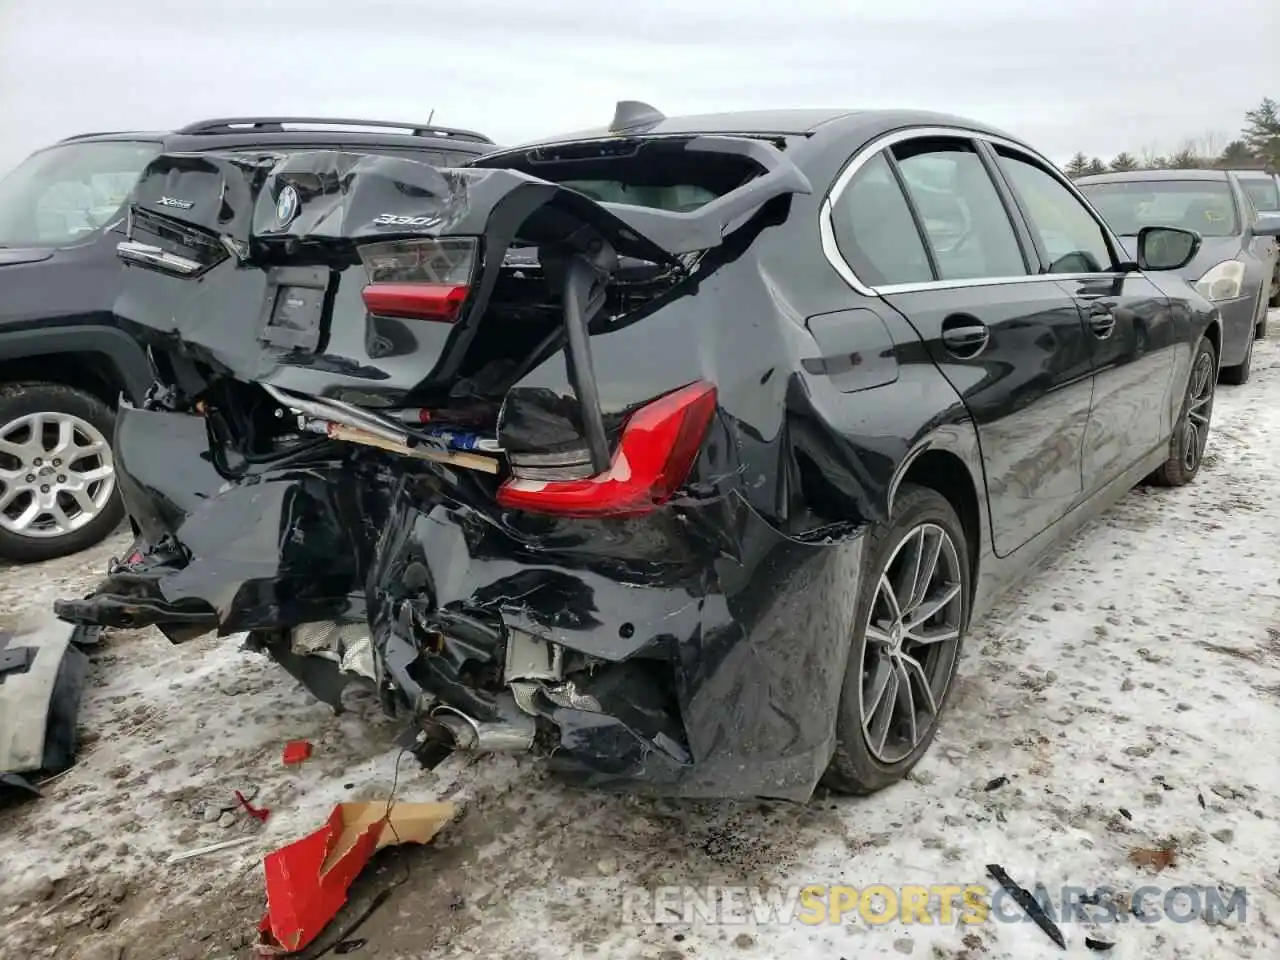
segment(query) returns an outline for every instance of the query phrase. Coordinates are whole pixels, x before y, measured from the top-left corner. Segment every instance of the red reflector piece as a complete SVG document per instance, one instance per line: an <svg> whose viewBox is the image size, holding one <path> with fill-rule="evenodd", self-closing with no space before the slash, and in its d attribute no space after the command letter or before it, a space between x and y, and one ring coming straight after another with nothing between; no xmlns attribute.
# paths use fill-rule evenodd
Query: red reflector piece
<svg viewBox="0 0 1280 960"><path fill-rule="evenodd" d="M381 316L452 323L456 320L469 292L469 285L426 283L402 283L391 282L371 284L363 288L362 297L367 310L374 315Z"/></svg>
<svg viewBox="0 0 1280 960"><path fill-rule="evenodd" d="M608 471L587 479L560 481L535 481L512 478L503 483L497 494L498 503L505 508L583 518L632 516L647 513L670 498L687 477L694 464L718 404L715 386L699 381L664 396L635 411L625 423Z"/></svg>

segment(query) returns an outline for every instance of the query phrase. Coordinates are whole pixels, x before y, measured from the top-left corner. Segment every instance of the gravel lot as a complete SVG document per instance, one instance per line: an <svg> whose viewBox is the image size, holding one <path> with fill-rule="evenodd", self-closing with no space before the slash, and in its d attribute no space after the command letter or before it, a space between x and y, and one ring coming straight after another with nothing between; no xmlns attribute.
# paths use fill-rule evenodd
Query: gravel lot
<svg viewBox="0 0 1280 960"><path fill-rule="evenodd" d="M816 797L810 805L680 803L573 792L542 774L535 760L451 758L431 772L407 758L399 765L396 797L406 800L455 799L464 812L430 848L390 851L363 875L353 893L353 913L381 889L396 886L358 933L369 942L353 957L863 958L1033 958L1063 955L1033 923L867 923L850 912L842 923L637 923L621 909L629 887L724 884L764 890L806 884L982 884L987 864L1001 864L1026 887L1109 887L1128 895L1145 885L1246 891L1245 917L1065 925L1069 956L1087 956L1086 933L1116 943L1110 958L1255 958L1280 956L1280 701L1280 496L1280 341L1258 343L1249 385L1219 389L1210 454L1197 484L1175 491L1140 488L1078 537L970 635L952 707L931 753L908 781L867 800ZM260 859L264 852L316 827L339 800L386 798L396 777L395 729L366 701L336 718L264 658L241 652L236 637L173 647L152 631L112 633L96 655L81 719L82 761L35 802L0 811L0 958L71 957L141 960L241 956L264 907ZM126 547L123 536L80 556L38 567L0 569L0 624L11 627L44 615L52 598L89 590L108 557ZM264 827L243 816L205 817L246 787L274 813ZM248 845L169 867L166 855L241 834L254 834ZM294 737L313 740L316 755L298 769L280 765L281 745ZM1131 852L1176 844L1175 861L1158 873Z"/></svg>

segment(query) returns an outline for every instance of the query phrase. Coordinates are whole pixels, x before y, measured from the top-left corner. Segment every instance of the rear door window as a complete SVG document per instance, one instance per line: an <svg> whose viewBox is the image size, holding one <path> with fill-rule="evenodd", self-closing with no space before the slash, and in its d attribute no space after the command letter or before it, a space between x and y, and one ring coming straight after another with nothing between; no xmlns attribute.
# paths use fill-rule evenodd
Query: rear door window
<svg viewBox="0 0 1280 960"><path fill-rule="evenodd" d="M906 187L934 255L940 280L957 280L1012 277L1029 273L1014 228L997 188L974 146L965 140L924 138L895 145L893 152Z"/></svg>
<svg viewBox="0 0 1280 960"><path fill-rule="evenodd" d="M1280 212L1280 186L1274 178L1242 177L1239 182L1244 192L1258 212Z"/></svg>
<svg viewBox="0 0 1280 960"><path fill-rule="evenodd" d="M840 254L862 281L873 286L929 281L934 279L924 244L904 195L885 155L879 152L860 168L843 191L834 200L832 210L832 231Z"/></svg>

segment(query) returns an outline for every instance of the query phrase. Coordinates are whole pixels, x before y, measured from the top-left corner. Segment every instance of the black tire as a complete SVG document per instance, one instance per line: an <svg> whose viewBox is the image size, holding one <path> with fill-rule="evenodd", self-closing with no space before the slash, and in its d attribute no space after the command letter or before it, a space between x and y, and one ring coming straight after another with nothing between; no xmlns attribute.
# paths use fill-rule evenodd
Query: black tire
<svg viewBox="0 0 1280 960"><path fill-rule="evenodd" d="M1253 350L1254 338L1250 338L1246 350L1246 355L1242 363L1234 366L1221 368L1218 377L1219 381L1225 385L1240 386L1248 382L1251 372L1251 363Z"/></svg>
<svg viewBox="0 0 1280 960"><path fill-rule="evenodd" d="M837 718L835 751L822 782L834 792L853 795L870 794L901 780L924 755L932 741L951 690L968 623L971 589L969 550L964 529L950 503L935 490L905 483L896 494L891 522L876 527L868 534L864 549L864 565L858 592L855 624ZM954 601L939 611L955 620L959 628L947 662L937 661L932 670L922 669L921 674L904 671L918 680L911 697L924 694L918 682L931 671L936 711L916 743L900 758L887 759L875 754L862 721L864 668L869 652L867 634L868 622L875 611L881 578L892 571L891 564L900 545L906 545L922 528L943 530L954 545L954 575L958 577L959 590ZM928 651L933 647L922 647L911 652ZM917 659L923 664L929 654Z"/></svg>
<svg viewBox="0 0 1280 960"><path fill-rule="evenodd" d="M90 425L109 444L113 435L114 413L102 400L86 392L62 384L43 382L29 382L0 386L0 437L6 436L8 426L21 418L40 413L73 417ZM19 563L37 562L73 554L100 542L120 525L125 513L118 489L112 491L109 498L88 523L59 535L32 538L0 525L0 557ZM10 470L20 461L0 450L0 466ZM0 480L0 488L7 489Z"/></svg>
<svg viewBox="0 0 1280 960"><path fill-rule="evenodd" d="M1216 351L1207 337L1202 337L1193 356L1181 411L1171 441L1169 458L1151 475L1150 480L1159 485L1173 487L1185 485L1194 479L1200 468L1211 422L1215 380L1212 371L1216 365ZM1193 406L1198 414L1195 418L1196 430L1194 437L1187 431L1188 424L1193 418ZM1204 364L1208 364L1208 374L1201 387Z"/></svg>

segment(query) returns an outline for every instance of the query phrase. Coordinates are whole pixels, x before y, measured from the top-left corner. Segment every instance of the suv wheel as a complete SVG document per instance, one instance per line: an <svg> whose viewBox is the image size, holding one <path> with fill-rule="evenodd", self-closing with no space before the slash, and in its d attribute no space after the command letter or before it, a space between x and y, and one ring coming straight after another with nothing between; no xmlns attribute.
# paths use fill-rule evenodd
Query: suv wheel
<svg viewBox="0 0 1280 960"><path fill-rule="evenodd" d="M112 412L99 398L80 390L54 383L22 383L0 387L0 557L19 562L33 562L69 555L100 542L118 526L125 513L117 491L110 440L114 420Z"/></svg>

